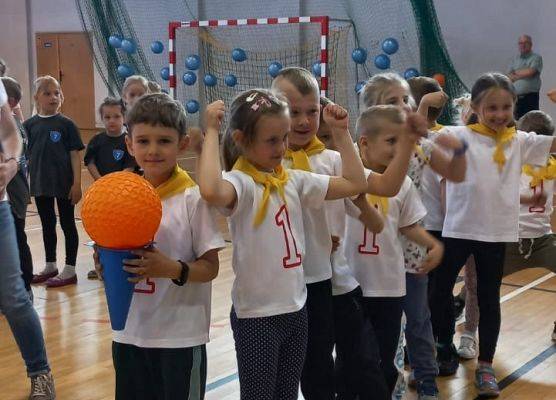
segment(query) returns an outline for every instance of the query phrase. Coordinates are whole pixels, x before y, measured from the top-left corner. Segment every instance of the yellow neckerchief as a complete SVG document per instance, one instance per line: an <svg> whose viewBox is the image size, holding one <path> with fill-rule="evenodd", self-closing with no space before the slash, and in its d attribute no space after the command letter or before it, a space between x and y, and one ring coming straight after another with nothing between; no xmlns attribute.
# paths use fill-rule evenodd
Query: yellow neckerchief
<svg viewBox="0 0 556 400"><path fill-rule="evenodd" d="M556 179L556 159L551 155L546 166L537 168L533 166L528 164L523 166L522 171L525 174L531 177L530 187L533 188L541 184L542 180L551 180Z"/></svg>
<svg viewBox="0 0 556 400"><path fill-rule="evenodd" d="M288 180L288 174L285 168L280 165L275 169L273 173L267 173L260 171L247 160L244 157L240 156L233 166L233 170L239 170L250 176L255 182L264 186L264 190L262 198L262 202L256 213L254 220L254 226L258 226L265 219L269 198L273 189L277 190L284 203L286 203L284 188Z"/></svg>
<svg viewBox="0 0 556 400"><path fill-rule="evenodd" d="M375 207L381 211L384 216L388 215L389 205L389 199L386 197L376 196L378 195L367 194L366 197L369 204Z"/></svg>
<svg viewBox="0 0 556 400"><path fill-rule="evenodd" d="M498 164L499 171L501 171L506 162L506 158L504 152L504 145L509 142L514 138L516 134L516 127L507 127L501 131L498 132L480 123L476 124L467 125L468 127L475 132L480 134L491 138L495 140L496 144L496 148L493 154L493 158L494 162Z"/></svg>
<svg viewBox="0 0 556 400"><path fill-rule="evenodd" d="M161 199L163 200L185 191L187 188L192 187L197 185L184 169L181 169L177 164L171 176L168 180L157 187L156 191Z"/></svg>
<svg viewBox="0 0 556 400"><path fill-rule="evenodd" d="M320 153L325 150L325 145L314 135L310 142L303 148L295 151L288 149L286 151L284 158L291 159L292 163L291 169L297 169L312 172L309 161L309 156L315 155Z"/></svg>
<svg viewBox="0 0 556 400"><path fill-rule="evenodd" d="M433 132L436 132L440 130L445 126L436 122L434 126L432 128L428 129Z"/></svg>

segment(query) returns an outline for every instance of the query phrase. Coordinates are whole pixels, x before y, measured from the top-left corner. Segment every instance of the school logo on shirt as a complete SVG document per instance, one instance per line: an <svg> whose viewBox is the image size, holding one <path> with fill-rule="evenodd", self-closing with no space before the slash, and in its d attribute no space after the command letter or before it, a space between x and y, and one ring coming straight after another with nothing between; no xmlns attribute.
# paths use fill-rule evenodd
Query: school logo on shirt
<svg viewBox="0 0 556 400"><path fill-rule="evenodd" d="M120 161L123 157L124 155L124 151L120 149L114 149L113 152L113 156L116 161Z"/></svg>
<svg viewBox="0 0 556 400"><path fill-rule="evenodd" d="M61 133L57 131L50 131L50 138L52 142L56 143L60 141L61 137Z"/></svg>

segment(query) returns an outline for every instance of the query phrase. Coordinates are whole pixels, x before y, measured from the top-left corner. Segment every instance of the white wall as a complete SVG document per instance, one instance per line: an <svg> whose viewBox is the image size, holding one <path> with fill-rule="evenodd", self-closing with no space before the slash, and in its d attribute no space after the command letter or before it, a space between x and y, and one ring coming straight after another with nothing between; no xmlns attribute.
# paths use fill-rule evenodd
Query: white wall
<svg viewBox="0 0 556 400"><path fill-rule="evenodd" d="M435 4L443 35L456 69L465 83L470 88L477 77L484 72L497 70L505 72L510 59L518 53L517 42L520 34L530 34L533 40L533 50L543 57L544 68L542 73L541 108L556 119L556 105L548 101L544 93L556 85L556 44L554 26L554 18L556 14L556 1L552 0L436 0Z"/></svg>

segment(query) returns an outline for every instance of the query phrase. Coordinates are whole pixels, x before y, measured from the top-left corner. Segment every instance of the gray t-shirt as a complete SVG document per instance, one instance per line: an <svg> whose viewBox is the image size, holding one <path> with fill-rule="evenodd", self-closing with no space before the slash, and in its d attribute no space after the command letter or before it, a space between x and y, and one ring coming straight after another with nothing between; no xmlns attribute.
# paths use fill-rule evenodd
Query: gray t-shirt
<svg viewBox="0 0 556 400"><path fill-rule="evenodd" d="M514 82L515 89L518 95L521 95L538 92L540 91L541 83L540 75L543 65L542 57L535 53L531 52L524 56L520 55L513 58L509 67L509 72L513 72L520 69L529 68L533 68L537 70L536 74L530 78L520 79Z"/></svg>

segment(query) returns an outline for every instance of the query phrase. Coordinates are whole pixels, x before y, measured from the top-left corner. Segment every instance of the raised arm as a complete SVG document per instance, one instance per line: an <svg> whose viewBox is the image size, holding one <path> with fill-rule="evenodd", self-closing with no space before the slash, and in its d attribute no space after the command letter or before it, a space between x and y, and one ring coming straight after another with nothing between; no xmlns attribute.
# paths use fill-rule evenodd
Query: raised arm
<svg viewBox="0 0 556 400"><path fill-rule="evenodd" d="M355 195L364 192L366 187L366 182L362 162L355 149L348 128L348 114L346 110L339 106L334 104L328 104L323 111L323 116L325 123L329 126L342 160L342 177L331 177L328 190L326 197L327 200L343 198Z"/></svg>
<svg viewBox="0 0 556 400"><path fill-rule="evenodd" d="M197 166L197 179L201 195L208 203L214 206L232 208L235 206L237 199L237 194L232 184L222 178L222 172L219 149L219 132L225 112L225 106L223 101L219 100L208 105L205 111L205 120L206 130L205 137L201 152Z"/></svg>
<svg viewBox="0 0 556 400"><path fill-rule="evenodd" d="M452 152L454 154L450 157L443 151L437 147L433 148L430 161L430 165L433 170L448 180L455 182L461 182L465 180L466 166L466 161L465 152L468 146L463 141L454 136L445 134L438 134L434 141L434 143Z"/></svg>
<svg viewBox="0 0 556 400"><path fill-rule="evenodd" d="M384 226L384 221L383 217L378 210L374 207L370 205L366 198L366 194L362 194L357 197L353 202L360 212L358 219L365 225L366 229L373 233L378 234L383 230Z"/></svg>

